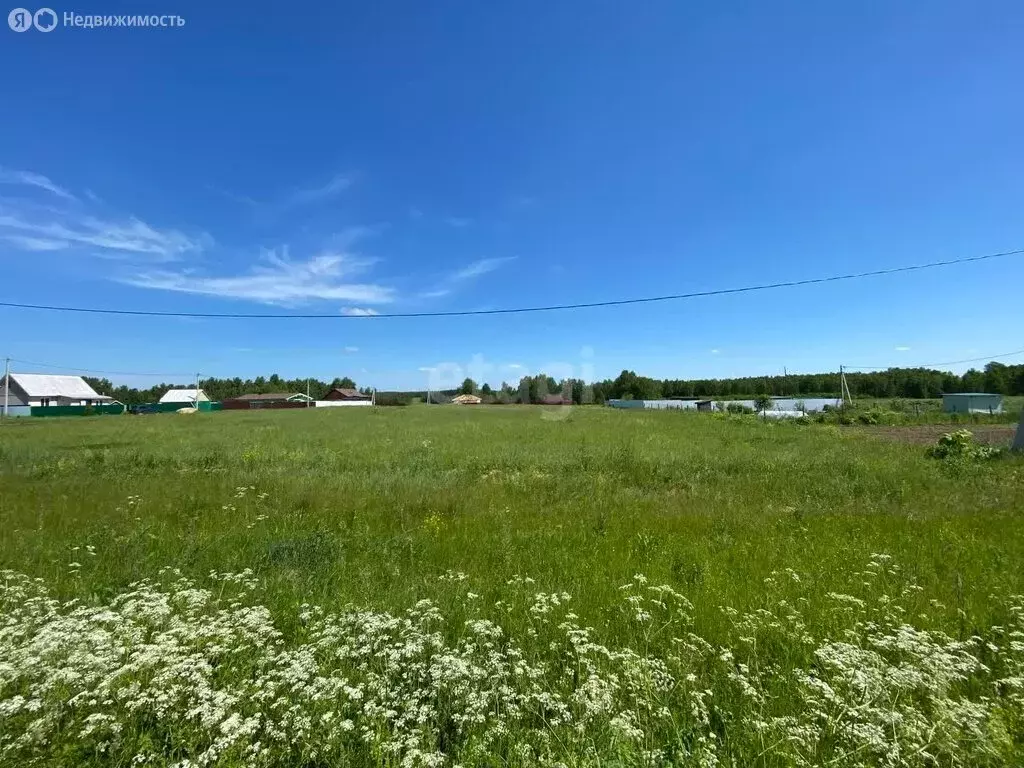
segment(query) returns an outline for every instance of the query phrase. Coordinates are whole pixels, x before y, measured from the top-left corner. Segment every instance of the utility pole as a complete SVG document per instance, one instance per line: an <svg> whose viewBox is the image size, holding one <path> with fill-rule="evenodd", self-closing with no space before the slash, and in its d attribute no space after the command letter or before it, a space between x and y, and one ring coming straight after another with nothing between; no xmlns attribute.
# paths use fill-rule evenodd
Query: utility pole
<svg viewBox="0 0 1024 768"><path fill-rule="evenodd" d="M849 389L843 365L840 365L840 382L842 403L844 407L848 404L853 406L853 400L852 395Z"/></svg>
<svg viewBox="0 0 1024 768"><path fill-rule="evenodd" d="M197 412L199 411L199 383L200 373L196 371L195 379L194 406Z"/></svg>
<svg viewBox="0 0 1024 768"><path fill-rule="evenodd" d="M4 399L3 410L3 416L5 420L8 417L9 411L9 397L10 375L10 358L8 357L5 361Z"/></svg>
<svg viewBox="0 0 1024 768"><path fill-rule="evenodd" d="M306 397L307 397L306 404L307 409L310 405L310 380L307 376L307 380Z"/></svg>

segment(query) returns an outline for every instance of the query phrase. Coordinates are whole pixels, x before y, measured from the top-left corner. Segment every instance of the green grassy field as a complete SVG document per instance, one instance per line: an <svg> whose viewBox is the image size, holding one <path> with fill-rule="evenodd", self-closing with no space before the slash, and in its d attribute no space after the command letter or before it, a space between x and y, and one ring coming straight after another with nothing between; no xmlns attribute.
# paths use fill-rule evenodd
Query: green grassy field
<svg viewBox="0 0 1024 768"><path fill-rule="evenodd" d="M953 414L944 412L942 399L866 398L857 398L849 414L851 418L856 419L866 412L874 414L877 423L897 425L902 424L943 424L960 425L970 429L972 424L1017 423L1024 405L1024 397L1016 396L1005 396L1003 400L1002 412L998 414Z"/></svg>
<svg viewBox="0 0 1024 768"><path fill-rule="evenodd" d="M0 427L0 567L10 570L0 600L0 757L5 764L304 765L1018 765L1024 758L1024 466L1018 456L968 464L936 461L921 447L877 440L856 430L684 413L578 408L566 414L527 407L439 407L21 420Z"/></svg>

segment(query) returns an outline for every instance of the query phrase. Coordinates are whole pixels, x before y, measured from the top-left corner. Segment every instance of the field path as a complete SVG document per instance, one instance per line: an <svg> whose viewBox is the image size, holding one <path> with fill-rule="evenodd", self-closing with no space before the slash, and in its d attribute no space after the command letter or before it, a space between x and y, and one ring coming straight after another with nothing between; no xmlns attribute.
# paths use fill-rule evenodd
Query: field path
<svg viewBox="0 0 1024 768"><path fill-rule="evenodd" d="M1017 425L978 425L932 424L930 425L896 426L860 426L851 428L883 439L914 444L934 444L943 434L966 428L971 432L979 443L996 446L1009 447L1013 440Z"/></svg>

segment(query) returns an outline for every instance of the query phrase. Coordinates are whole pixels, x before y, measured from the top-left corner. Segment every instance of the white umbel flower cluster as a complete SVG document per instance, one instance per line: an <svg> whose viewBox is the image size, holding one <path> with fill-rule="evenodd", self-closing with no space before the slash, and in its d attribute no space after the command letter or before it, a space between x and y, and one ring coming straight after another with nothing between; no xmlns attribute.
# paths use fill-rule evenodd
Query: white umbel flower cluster
<svg viewBox="0 0 1024 768"><path fill-rule="evenodd" d="M1024 597L1006 599L1006 624L959 640L910 625L899 603L917 590L909 584L896 599L884 593L830 596L829 637L814 636L799 610L784 599L749 614L723 608L729 642L712 642L693 633L691 604L670 586L651 586L641 574L622 587L619 603L608 608L633 629L633 648L603 645L595 629L580 625L565 592L533 592L530 579L516 579L490 616L480 595L469 601L474 614L454 621L425 599L399 615L356 608L334 613L304 604L293 617L275 617L259 602L252 573L210 574L204 587L169 570L100 604L55 600L40 580L0 571L0 765L295 766L643 765L928 766L1020 765L1024 720ZM880 559L864 573L892 573L892 566ZM467 575L446 578L464 596Z"/></svg>

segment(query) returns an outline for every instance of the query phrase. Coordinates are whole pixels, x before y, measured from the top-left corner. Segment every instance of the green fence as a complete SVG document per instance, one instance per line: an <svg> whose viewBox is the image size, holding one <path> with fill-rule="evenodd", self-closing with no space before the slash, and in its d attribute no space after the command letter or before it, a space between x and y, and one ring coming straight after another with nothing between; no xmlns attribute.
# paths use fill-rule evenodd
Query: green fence
<svg viewBox="0 0 1024 768"><path fill-rule="evenodd" d="M125 412L125 407L120 404L101 404L90 406L31 406L31 413L32 417L71 416L113 414L121 414Z"/></svg>
<svg viewBox="0 0 1024 768"><path fill-rule="evenodd" d="M134 413L144 414L167 413L173 413L184 408L188 408L192 406L187 403L147 403L130 406L129 410ZM207 412L221 409L221 402L216 402L200 401L197 408L201 412Z"/></svg>
<svg viewBox="0 0 1024 768"><path fill-rule="evenodd" d="M31 406L31 416L36 417L79 416L102 415L111 414L118 415L126 412L125 407L120 404L101 404L90 406ZM185 403L149 403L139 405L129 406L127 410L136 413L148 414L159 413L172 413L191 406ZM198 408L199 412L207 412L221 410L221 402L198 402Z"/></svg>

